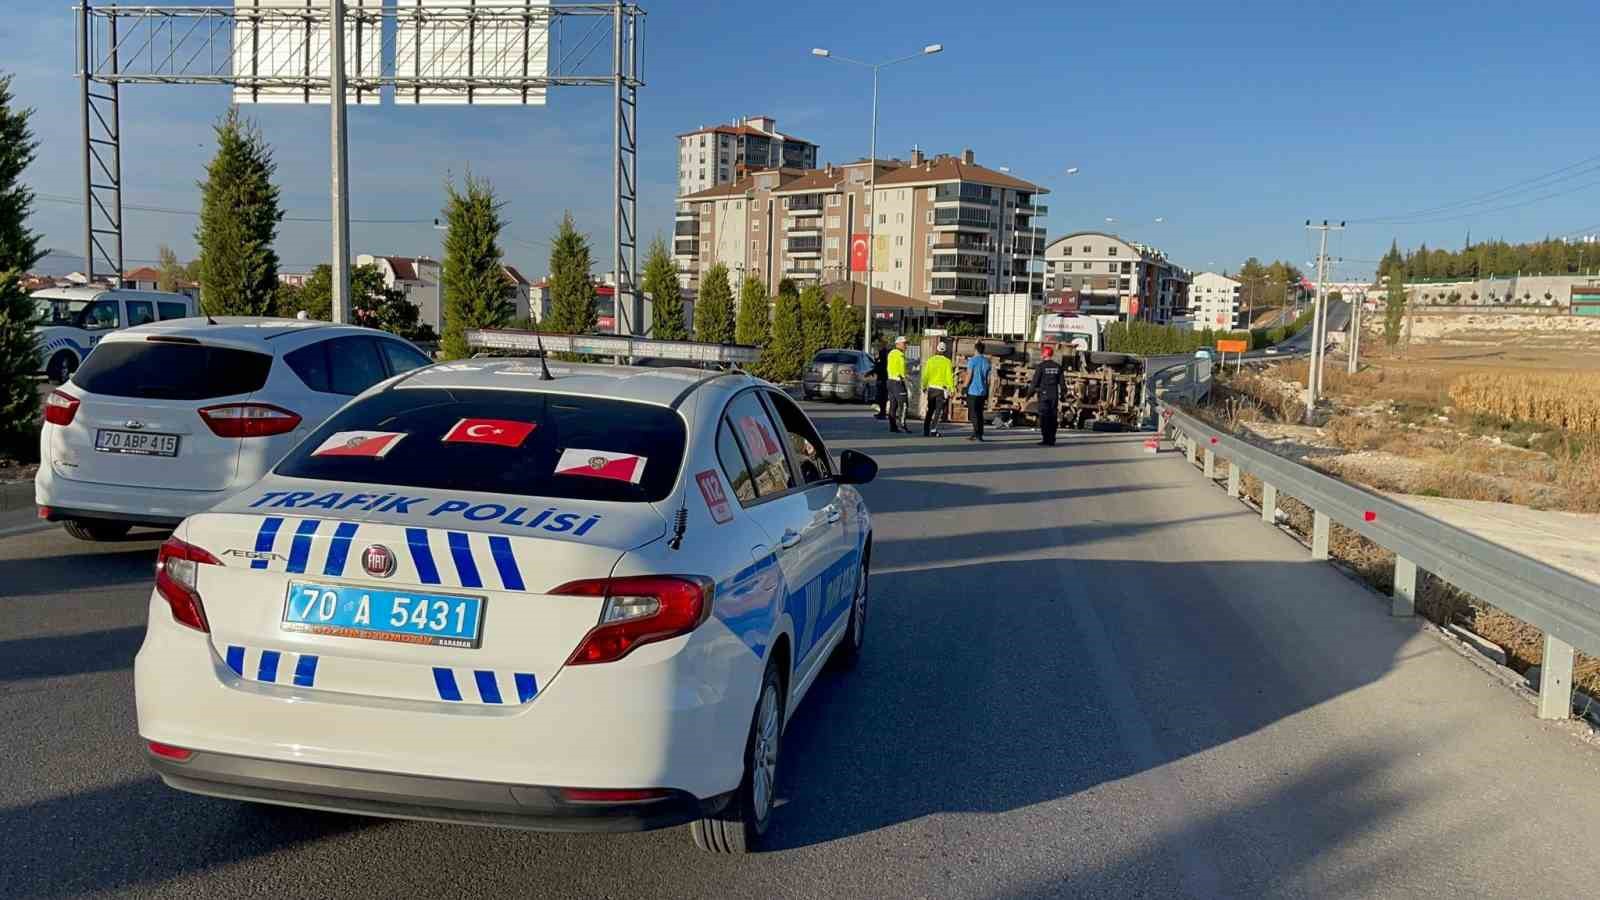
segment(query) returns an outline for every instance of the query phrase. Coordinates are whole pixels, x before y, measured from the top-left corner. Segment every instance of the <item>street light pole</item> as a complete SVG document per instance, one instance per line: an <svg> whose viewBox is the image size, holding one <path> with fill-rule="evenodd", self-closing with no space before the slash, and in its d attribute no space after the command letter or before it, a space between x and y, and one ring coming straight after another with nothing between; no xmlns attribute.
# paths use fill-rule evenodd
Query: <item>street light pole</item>
<svg viewBox="0 0 1600 900"><path fill-rule="evenodd" d="M349 294L350 290L350 248L349 229L348 158L346 134L345 71L344 62L345 0L330 0L331 9L329 46L331 130L332 255L331 266L331 317L334 323L347 325L350 320Z"/></svg>
<svg viewBox="0 0 1600 900"><path fill-rule="evenodd" d="M879 72L883 67L942 52L942 44L929 44L918 53L880 63L871 63L837 55L824 48L812 48L812 56L860 65L871 69L873 74L873 91L871 113L867 190L868 204L868 235L866 259L865 322L862 350L867 353L871 353L872 327L872 306L876 203L875 190L876 160L876 136L878 116ZM853 221L846 233L847 238L853 231Z"/></svg>

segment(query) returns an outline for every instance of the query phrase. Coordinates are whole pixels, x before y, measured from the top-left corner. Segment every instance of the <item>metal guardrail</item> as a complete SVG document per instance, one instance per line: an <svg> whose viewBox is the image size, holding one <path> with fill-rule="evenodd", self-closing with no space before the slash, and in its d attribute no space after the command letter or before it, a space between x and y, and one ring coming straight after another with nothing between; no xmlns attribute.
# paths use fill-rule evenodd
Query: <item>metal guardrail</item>
<svg viewBox="0 0 1600 900"><path fill-rule="evenodd" d="M1186 451L1190 463L1202 466L1207 479L1214 479L1217 458L1229 460L1227 490L1231 497L1240 498L1242 473L1251 474L1263 482L1261 515L1264 522L1274 524L1280 490L1312 509L1314 516L1311 552L1314 559L1328 559L1331 524L1335 522L1397 554L1392 605L1394 616L1414 615L1418 570L1423 570L1542 630L1546 634L1538 706L1540 718L1563 719L1571 717L1574 648L1600 656L1600 586L1371 492L1339 480L1234 437L1165 403L1158 415Z"/></svg>

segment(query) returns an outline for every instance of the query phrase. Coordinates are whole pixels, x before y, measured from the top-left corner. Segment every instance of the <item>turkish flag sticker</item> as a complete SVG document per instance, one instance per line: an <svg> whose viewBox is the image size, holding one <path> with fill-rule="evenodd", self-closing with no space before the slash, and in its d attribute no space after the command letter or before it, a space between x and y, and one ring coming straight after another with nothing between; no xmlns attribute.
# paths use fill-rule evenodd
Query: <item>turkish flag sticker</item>
<svg viewBox="0 0 1600 900"><path fill-rule="evenodd" d="M508 447L519 447L536 428L536 423L531 423L485 418L462 418L441 438L442 442L484 444Z"/></svg>
<svg viewBox="0 0 1600 900"><path fill-rule="evenodd" d="M311 455L315 457L355 457L382 458L407 435L402 432L363 431L346 431L336 433L327 438Z"/></svg>
<svg viewBox="0 0 1600 900"><path fill-rule="evenodd" d="M623 481L634 485L640 482L647 461L646 457L636 455L596 450L571 448L564 450L555 468L555 474Z"/></svg>

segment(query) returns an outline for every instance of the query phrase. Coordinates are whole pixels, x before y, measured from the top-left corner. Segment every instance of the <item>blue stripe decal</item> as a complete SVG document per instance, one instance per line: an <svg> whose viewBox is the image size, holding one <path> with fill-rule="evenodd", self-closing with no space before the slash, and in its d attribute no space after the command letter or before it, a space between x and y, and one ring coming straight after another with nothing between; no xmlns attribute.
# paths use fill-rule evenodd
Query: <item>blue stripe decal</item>
<svg viewBox="0 0 1600 900"><path fill-rule="evenodd" d="M358 528L357 523L340 523L337 528L331 543L328 557L324 569L324 575L333 576L339 576L343 574L351 542Z"/></svg>
<svg viewBox="0 0 1600 900"><path fill-rule="evenodd" d="M427 530L419 528L406 528L406 539L421 581L426 584L440 584L440 578L429 547Z"/></svg>
<svg viewBox="0 0 1600 900"><path fill-rule="evenodd" d="M537 692L537 686L535 676L531 673L516 673L514 677L519 703L525 703L533 699Z"/></svg>
<svg viewBox="0 0 1600 900"><path fill-rule="evenodd" d="M500 704L502 700L494 672L490 671L479 670L474 672L474 676L477 688L483 702L491 704Z"/></svg>
<svg viewBox="0 0 1600 900"><path fill-rule="evenodd" d="M262 553L270 553L273 549L277 533L284 520L280 517L267 517L262 522L255 544L255 551ZM253 559L249 565L254 569L267 569L269 564L267 559Z"/></svg>
<svg viewBox="0 0 1600 900"><path fill-rule="evenodd" d="M314 685L315 677L318 661L318 657L314 655L301 655L298 659L293 679L295 686L310 687Z"/></svg>
<svg viewBox="0 0 1600 900"><path fill-rule="evenodd" d="M277 677L277 671L280 655L278 651L264 650L261 655L258 672L258 680L265 682L275 682Z"/></svg>
<svg viewBox="0 0 1600 900"><path fill-rule="evenodd" d="M434 667L433 674L437 690L441 699L448 701L459 702L462 698L455 679L452 668Z"/></svg>
<svg viewBox="0 0 1600 900"><path fill-rule="evenodd" d="M447 532L448 543L462 587L481 588L482 582L470 549L468 534L461 532Z"/></svg>
<svg viewBox="0 0 1600 900"><path fill-rule="evenodd" d="M521 591L525 590L525 584L521 576L508 538L504 536L490 536L488 540L492 555L504 587L508 590Z"/></svg>
<svg viewBox="0 0 1600 900"><path fill-rule="evenodd" d="M320 525L320 520L309 519L301 521L297 528L292 542L287 569L291 573L304 573L311 550L311 538Z"/></svg>
<svg viewBox="0 0 1600 900"><path fill-rule="evenodd" d="M225 660L228 667L238 675L242 677L243 673L245 647L237 645L229 645L226 650Z"/></svg>

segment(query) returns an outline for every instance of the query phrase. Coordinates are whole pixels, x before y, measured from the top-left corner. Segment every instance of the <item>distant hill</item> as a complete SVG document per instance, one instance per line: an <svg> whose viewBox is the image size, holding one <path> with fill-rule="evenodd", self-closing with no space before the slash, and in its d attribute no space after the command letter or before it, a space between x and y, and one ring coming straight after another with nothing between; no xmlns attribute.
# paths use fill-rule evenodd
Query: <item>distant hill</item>
<svg viewBox="0 0 1600 900"><path fill-rule="evenodd" d="M54 277L62 277L76 271L80 272L84 270L84 258L79 255L56 249L50 249L46 253L32 269L32 274Z"/></svg>

